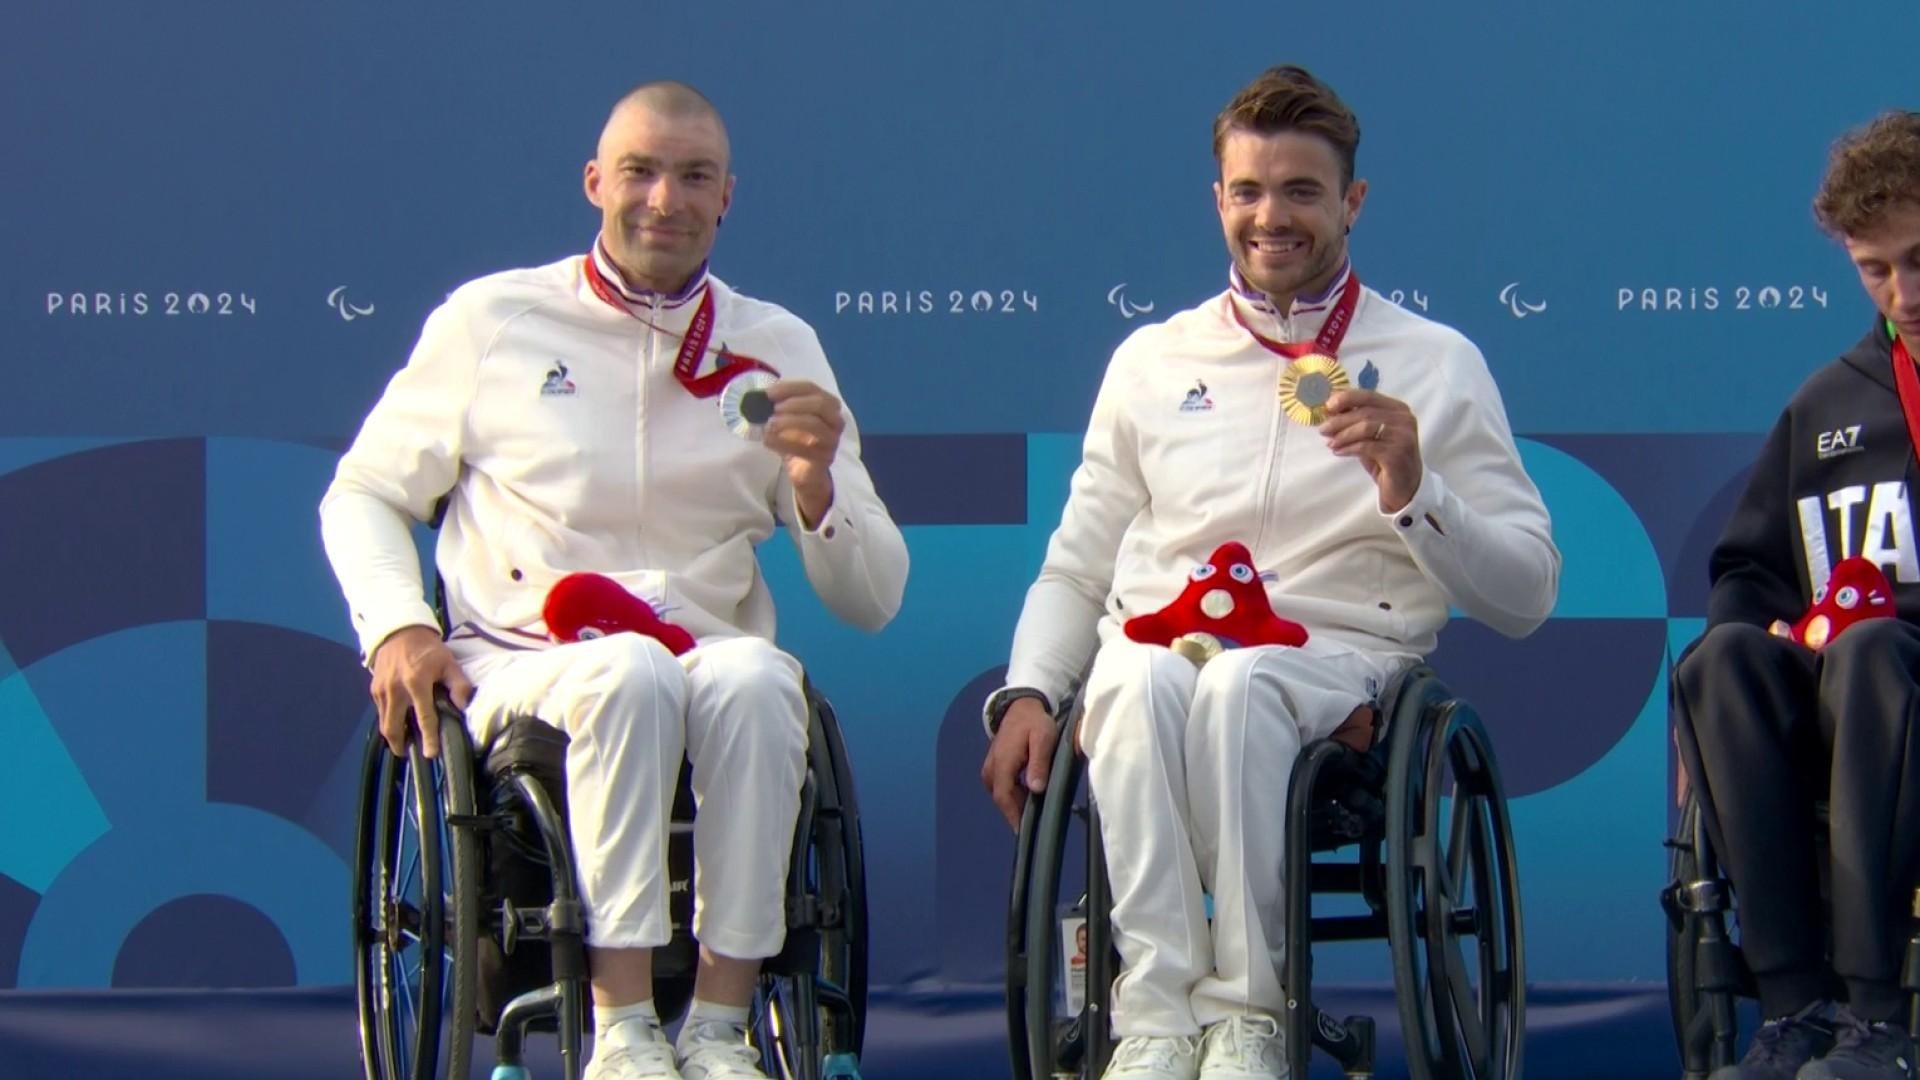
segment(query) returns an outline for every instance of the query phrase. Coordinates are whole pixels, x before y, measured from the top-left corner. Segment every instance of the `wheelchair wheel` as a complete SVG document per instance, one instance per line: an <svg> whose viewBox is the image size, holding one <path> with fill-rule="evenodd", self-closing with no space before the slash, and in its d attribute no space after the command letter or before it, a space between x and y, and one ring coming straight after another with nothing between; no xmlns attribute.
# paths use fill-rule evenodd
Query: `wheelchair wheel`
<svg viewBox="0 0 1920 1080"><path fill-rule="evenodd" d="M1667 986L1671 1021L1678 1046L1686 1049L1702 1006L1696 974L1695 941L1698 935L1698 916L1684 911L1676 903L1669 907L1669 924L1666 939ZM1682 808L1675 836L1670 842L1670 888L1683 888L1698 878L1698 859L1693 843L1698 815L1696 798L1690 793Z"/></svg>
<svg viewBox="0 0 1920 1080"><path fill-rule="evenodd" d="M1017 848L1014 887L1009 923L1007 978L1007 1008L1013 1075L1020 1080L1051 1080L1056 1077L1097 1077L1104 1071L1112 1050L1107 1001L1117 961L1112 955L1110 904L1096 808L1081 794L1086 763L1075 749L1072 727L1062 729L1045 794L1030 797L1023 819ZM1072 907L1085 916L1089 942L1083 1004L1077 1012L1063 1017L1055 1012L1066 976L1059 913L1075 819L1082 818L1086 835L1086 890Z"/></svg>
<svg viewBox="0 0 1920 1080"><path fill-rule="evenodd" d="M1683 1067L1683 1080L1703 1080L1712 1070L1735 1063L1739 1031L1738 997L1758 994L1739 951L1739 921L1728 908L1727 886L1709 855L1703 867L1702 846L1706 843L1697 792L1691 792L1683 805L1675 837L1669 841L1671 879L1661 897L1668 916L1667 973L1670 1014Z"/></svg>
<svg viewBox="0 0 1920 1080"><path fill-rule="evenodd" d="M802 896L803 918L790 920L789 945L762 980L750 1018L750 1032L768 1076L788 1080L851 1080L858 1077L858 1060L863 1045L868 983L868 942L866 886L860 823L849 758L830 706L815 697L808 754L809 776L800 807L807 827L797 835L790 876L789 903ZM796 944L805 955L793 956Z"/></svg>
<svg viewBox="0 0 1920 1080"><path fill-rule="evenodd" d="M1524 956L1515 851L1502 788L1488 737L1471 707L1451 698L1435 678L1428 677L1405 689L1392 721L1388 785L1388 923L1396 986L1410 1073L1414 1080L1504 1080L1521 1075L1524 1028Z"/></svg>
<svg viewBox="0 0 1920 1080"><path fill-rule="evenodd" d="M356 987L363 1063L367 1080L433 1080L468 1077L476 1016L475 979L478 924L478 848L471 829L450 827L447 820L473 814L472 752L459 713L443 708L441 719L442 754L428 761L415 740L404 760L389 753L377 730L371 732L364 761L352 900Z"/></svg>

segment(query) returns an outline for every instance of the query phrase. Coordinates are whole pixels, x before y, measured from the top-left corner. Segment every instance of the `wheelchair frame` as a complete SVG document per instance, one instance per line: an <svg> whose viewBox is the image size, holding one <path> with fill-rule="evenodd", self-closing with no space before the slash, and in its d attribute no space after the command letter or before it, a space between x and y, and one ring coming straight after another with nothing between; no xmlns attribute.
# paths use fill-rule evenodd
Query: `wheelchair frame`
<svg viewBox="0 0 1920 1080"><path fill-rule="evenodd" d="M1736 940L1737 923L1728 923L1733 910L1733 885L1723 873L1711 843L1702 813L1698 788L1689 791L1676 826L1676 835L1665 843L1670 850L1670 879L1659 896L1667 917L1667 978L1670 1015L1681 1059L1683 1080L1705 1080L1714 1069L1736 1063L1739 1031L1737 998L1758 998L1757 986ZM1901 967L1900 986L1908 995L1907 1023L1909 1032L1920 1032L1920 930L1918 926L1909 939ZM1815 813L1817 821L1816 854L1822 865L1822 902L1828 903L1826 803L1817 803ZM1920 921L1920 888L1915 888L1913 914ZM1835 980L1836 1000L1845 988Z"/></svg>
<svg viewBox="0 0 1920 1080"><path fill-rule="evenodd" d="M525 941L543 941L551 951L550 981L506 1002L497 1025L495 1080L526 1080L522 1058L527 1032L541 1028L557 1033L566 1080L578 1080L583 1070L582 1038L590 1020L584 916L562 810L530 767L509 767L505 779L519 805L476 805L475 756L460 713L441 701L441 755L430 762L413 739L405 759L391 755L377 730L370 732L363 765L352 905L356 985L363 1064L367 1080L466 1080L479 1016L477 987L480 934L489 934L506 956ZM831 707L808 687L810 743L786 886L787 938L780 953L764 962L748 1027L768 1075L789 1080L857 1080L867 995L867 911L860 821L848 757ZM532 820L551 881L551 901L537 908L515 907L509 899L492 911L480 910L485 835L507 827L516 809ZM664 1023L676 1018L691 997L696 953L686 912L675 906L674 940L654 951L656 998ZM691 871L691 800L684 769L670 839L671 895L690 901Z"/></svg>
<svg viewBox="0 0 1920 1080"><path fill-rule="evenodd" d="M1472 707L1452 695L1431 669L1422 665L1404 674L1389 691L1385 738L1363 755L1328 739L1307 745L1293 767L1286 836L1288 950L1281 981L1289 994L1282 1018L1293 1076L1304 1078L1315 1045L1336 1059L1350 1078L1373 1075L1374 1029L1371 1017L1334 1018L1312 1004L1312 943L1387 938L1411 1073L1415 1080L1504 1080L1522 1075L1525 987L1523 935L1513 839L1492 744ZM1070 723L1063 726L1046 793L1030 797L1017 844L1007 941L1008 1020L1013 1074L1020 1079L1099 1078L1113 1051L1108 1015L1112 981L1119 967L1108 914L1111 906L1096 805L1080 791L1085 762L1074 746ZM1073 819L1086 822L1086 893L1074 907L1088 915L1087 1002L1079 1014L1058 1022L1054 1015L1059 889ZM1312 894L1360 895L1369 910L1363 915L1313 915ZM1355 862L1316 860L1314 854L1357 847ZM1463 936L1476 940L1477 984L1459 942Z"/></svg>

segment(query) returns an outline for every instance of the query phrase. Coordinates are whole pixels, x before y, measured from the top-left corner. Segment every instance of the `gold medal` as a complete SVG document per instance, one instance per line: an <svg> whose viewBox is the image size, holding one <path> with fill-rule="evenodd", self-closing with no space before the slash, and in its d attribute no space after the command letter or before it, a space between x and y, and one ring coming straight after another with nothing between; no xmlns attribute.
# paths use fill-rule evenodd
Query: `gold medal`
<svg viewBox="0 0 1920 1080"><path fill-rule="evenodd" d="M1174 639L1170 645L1172 651L1188 660L1197 666L1203 666L1208 661L1224 651L1224 647L1217 637L1203 632L1195 632L1182 635Z"/></svg>
<svg viewBox="0 0 1920 1080"><path fill-rule="evenodd" d="M1334 392L1349 387L1350 382L1346 372L1334 357L1325 354L1314 353L1297 358L1287 365L1279 381L1278 393L1281 406L1290 420L1303 425L1318 426L1326 420L1326 404Z"/></svg>

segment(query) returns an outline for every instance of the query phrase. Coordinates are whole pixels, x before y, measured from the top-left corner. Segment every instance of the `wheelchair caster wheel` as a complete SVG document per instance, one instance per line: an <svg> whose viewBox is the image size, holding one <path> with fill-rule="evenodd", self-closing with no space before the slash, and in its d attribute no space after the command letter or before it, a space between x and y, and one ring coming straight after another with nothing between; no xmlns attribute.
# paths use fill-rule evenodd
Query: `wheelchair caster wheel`
<svg viewBox="0 0 1920 1080"><path fill-rule="evenodd" d="M827 1056L823 1063L821 1075L821 1080L862 1080L858 1067L857 1059L851 1054L838 1053Z"/></svg>
<svg viewBox="0 0 1920 1080"><path fill-rule="evenodd" d="M491 1080L531 1080L532 1073L525 1066L501 1064L495 1067L491 1074Z"/></svg>

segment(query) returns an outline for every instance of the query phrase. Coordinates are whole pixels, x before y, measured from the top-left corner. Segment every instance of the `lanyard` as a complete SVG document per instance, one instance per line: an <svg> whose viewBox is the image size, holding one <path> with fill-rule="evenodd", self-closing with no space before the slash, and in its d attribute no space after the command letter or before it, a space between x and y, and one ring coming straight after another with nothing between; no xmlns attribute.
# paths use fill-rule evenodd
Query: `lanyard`
<svg viewBox="0 0 1920 1080"><path fill-rule="evenodd" d="M1334 357L1348 329L1357 303L1360 287L1357 275L1350 272L1347 281L1335 306L1328 316L1313 343L1284 343L1265 337L1248 324L1230 297L1226 301L1235 320L1265 348L1288 359L1296 359L1313 353Z"/></svg>
<svg viewBox="0 0 1920 1080"><path fill-rule="evenodd" d="M777 377L780 373L762 361L721 350L715 370L701 377L695 373L712 337L714 322L713 288L709 284L703 291L701 300L684 335L674 363L674 376L694 397L707 398L718 395L731 379L749 370L767 371ZM600 274L593 256L589 253L584 262L585 275L592 290L604 301L636 318L641 318Z"/></svg>

